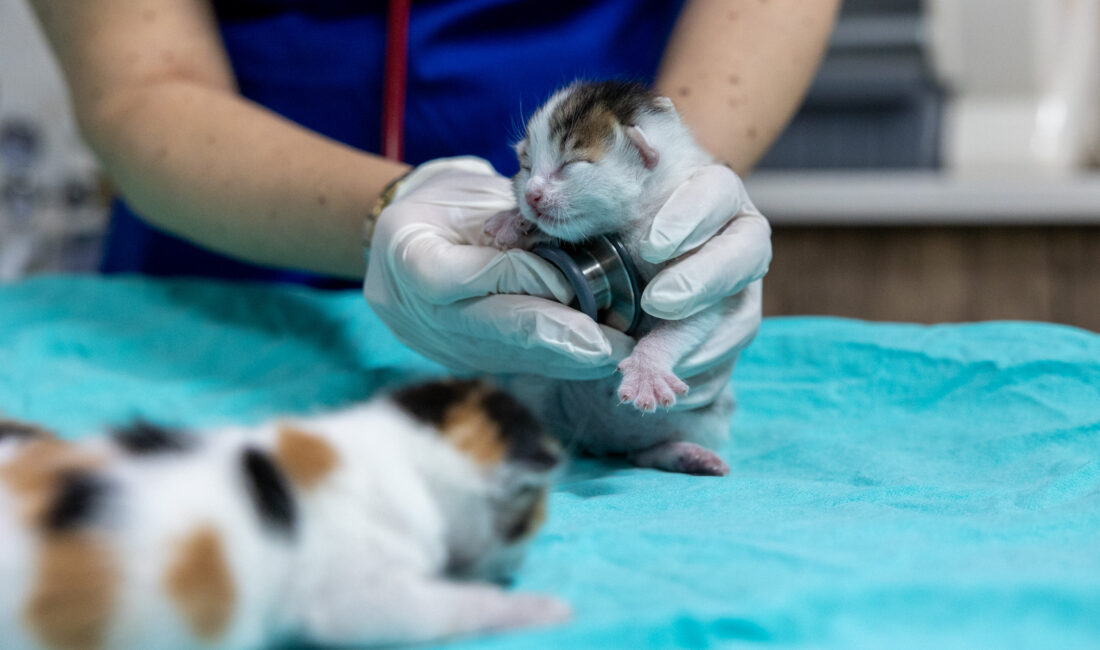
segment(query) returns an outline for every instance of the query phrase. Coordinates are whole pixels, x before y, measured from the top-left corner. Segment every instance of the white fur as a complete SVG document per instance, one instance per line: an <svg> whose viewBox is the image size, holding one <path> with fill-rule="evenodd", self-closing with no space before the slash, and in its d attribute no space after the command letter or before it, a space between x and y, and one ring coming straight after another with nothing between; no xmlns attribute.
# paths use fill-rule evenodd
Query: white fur
<svg viewBox="0 0 1100 650"><path fill-rule="evenodd" d="M523 543L505 544L494 529L494 499L507 464L485 470L452 446L439 433L413 420L389 401L376 401L337 413L205 432L198 449L151 456L131 457L99 438L84 445L109 459L104 476L114 484L115 506L103 523L122 572L122 593L110 630L108 647L167 650L200 647L233 650L267 647L288 639L338 645L427 641L525 625L559 622L569 617L568 607L550 598L508 592L489 582L460 582L449 576L448 563L457 555L470 558L473 577L492 579L516 566ZM297 536L290 540L262 527L246 490L239 465L244 446L272 450L281 423L289 423L321 437L338 452L339 466L310 491L294 488L298 517ZM199 644L163 586L165 573L180 541L203 525L218 531L235 585L236 601L229 630L213 644ZM22 613L33 578L34 539L19 519L7 487L0 481L0 633L5 650L41 649L23 625Z"/></svg>
<svg viewBox="0 0 1100 650"><path fill-rule="evenodd" d="M695 141L667 98L658 98L659 112L643 112L637 118L635 144L624 130L630 125L617 125L612 146L598 162L575 162L578 152L561 150L550 134L550 118L556 107L576 89L576 84L559 91L529 119L525 141L517 148L524 166L513 180L520 215L552 239L577 242L598 234L618 233L646 282L665 266L645 262L639 254L639 245L657 213L677 187L702 166L715 162ZM674 390L687 389L673 373L677 363L707 337L726 309L718 305L680 321L663 321L647 316L633 354L619 367L624 376L595 381L573 382L527 377L515 378L513 388L566 441L594 453L635 455L648 450L644 464L674 471L697 471L681 468L680 447L667 459L651 452L669 441L688 441L713 449L726 440L734 400L729 390L708 406L700 409L645 415L675 402ZM533 241L507 229L510 224L503 216L486 228L501 245ZM544 197L537 215L525 201L525 192L534 186ZM656 167L649 169L639 149L648 144L658 155ZM630 400L637 408L619 405Z"/></svg>
<svg viewBox="0 0 1100 650"><path fill-rule="evenodd" d="M2 629L3 646L18 648L32 647L30 638L21 625L21 611L24 595L29 590L32 577L32 567L27 560L33 548L31 536L20 523L14 502L0 489L0 581L0 629ZM2 454L4 445L0 442L0 454Z"/></svg>

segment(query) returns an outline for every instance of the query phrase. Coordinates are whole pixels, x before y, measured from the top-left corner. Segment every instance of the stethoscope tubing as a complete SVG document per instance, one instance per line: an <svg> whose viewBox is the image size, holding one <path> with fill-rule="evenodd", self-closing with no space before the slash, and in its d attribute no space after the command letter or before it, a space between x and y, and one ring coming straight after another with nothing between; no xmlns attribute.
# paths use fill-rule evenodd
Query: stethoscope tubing
<svg viewBox="0 0 1100 650"><path fill-rule="evenodd" d="M402 161L404 157L404 123L408 70L408 49L411 0L390 0L387 18L387 34L385 55L381 143L383 156L393 160Z"/></svg>

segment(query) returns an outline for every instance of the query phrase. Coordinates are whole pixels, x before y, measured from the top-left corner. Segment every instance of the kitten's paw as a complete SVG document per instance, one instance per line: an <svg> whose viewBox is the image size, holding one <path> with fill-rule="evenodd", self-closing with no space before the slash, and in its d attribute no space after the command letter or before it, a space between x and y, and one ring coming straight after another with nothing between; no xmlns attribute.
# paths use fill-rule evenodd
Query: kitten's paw
<svg viewBox="0 0 1100 650"><path fill-rule="evenodd" d="M522 216L516 208L506 211L500 212L487 219L482 230L491 238L491 245L504 249L513 248L522 248L527 236L531 231L533 225Z"/></svg>
<svg viewBox="0 0 1100 650"><path fill-rule="evenodd" d="M668 441L631 455L632 462L639 467L648 467L671 472L707 476L726 476L729 472L729 466L713 451L695 443L680 441Z"/></svg>
<svg viewBox="0 0 1100 650"><path fill-rule="evenodd" d="M671 372L656 368L644 361L631 356L621 362L617 369L624 376L617 391L622 402L632 402L637 409L643 412L654 412L658 406L668 408L675 404L677 395L685 394L688 390L688 385Z"/></svg>
<svg viewBox="0 0 1100 650"><path fill-rule="evenodd" d="M568 604L555 598L539 595L518 593L509 595L507 612L500 619L500 629L506 629L563 624L573 619L573 610Z"/></svg>

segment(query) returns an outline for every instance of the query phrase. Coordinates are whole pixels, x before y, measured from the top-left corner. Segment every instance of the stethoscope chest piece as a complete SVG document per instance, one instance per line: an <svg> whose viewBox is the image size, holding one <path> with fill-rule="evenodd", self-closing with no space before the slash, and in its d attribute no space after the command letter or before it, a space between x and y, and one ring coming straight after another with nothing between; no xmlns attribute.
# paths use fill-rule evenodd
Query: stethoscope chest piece
<svg viewBox="0 0 1100 650"><path fill-rule="evenodd" d="M535 246L532 251L558 268L570 284L576 296L572 306L596 321L630 335L634 334L641 320L642 312L640 301L644 287L633 261L617 237L613 235L601 235L577 244L566 243L559 247L542 244Z"/></svg>

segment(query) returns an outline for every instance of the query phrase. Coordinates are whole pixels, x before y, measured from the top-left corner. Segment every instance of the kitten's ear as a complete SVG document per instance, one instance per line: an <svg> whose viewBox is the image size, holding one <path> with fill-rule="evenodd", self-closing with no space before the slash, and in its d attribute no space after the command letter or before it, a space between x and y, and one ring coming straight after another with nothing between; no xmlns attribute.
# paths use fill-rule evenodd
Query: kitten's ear
<svg viewBox="0 0 1100 650"><path fill-rule="evenodd" d="M660 157L658 151L652 146L641 127L637 126L625 126L624 132L630 141L638 151L646 168L651 171L657 166Z"/></svg>
<svg viewBox="0 0 1100 650"><path fill-rule="evenodd" d="M654 106L660 110L671 111L675 111L675 107L671 99L667 97L663 96L659 96L654 99Z"/></svg>

